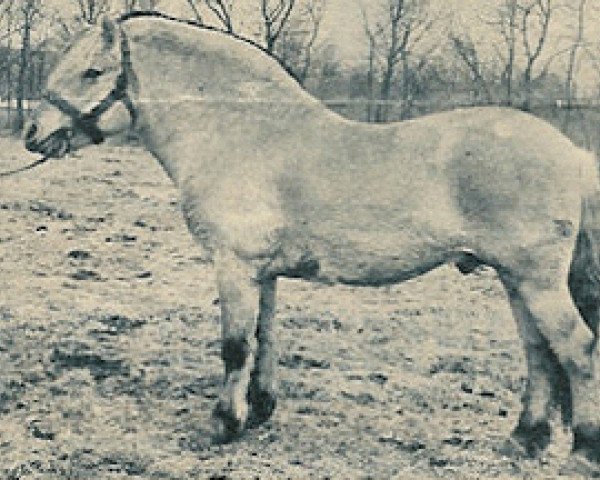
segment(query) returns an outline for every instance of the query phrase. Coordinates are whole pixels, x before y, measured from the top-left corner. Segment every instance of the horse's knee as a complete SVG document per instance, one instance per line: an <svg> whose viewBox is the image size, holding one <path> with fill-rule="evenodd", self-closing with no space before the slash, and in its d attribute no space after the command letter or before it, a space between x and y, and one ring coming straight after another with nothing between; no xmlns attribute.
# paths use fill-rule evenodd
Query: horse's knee
<svg viewBox="0 0 600 480"><path fill-rule="evenodd" d="M236 370L240 370L244 368L251 352L250 344L246 335L242 334L238 334L229 336L223 339L222 343L221 354L227 373Z"/></svg>

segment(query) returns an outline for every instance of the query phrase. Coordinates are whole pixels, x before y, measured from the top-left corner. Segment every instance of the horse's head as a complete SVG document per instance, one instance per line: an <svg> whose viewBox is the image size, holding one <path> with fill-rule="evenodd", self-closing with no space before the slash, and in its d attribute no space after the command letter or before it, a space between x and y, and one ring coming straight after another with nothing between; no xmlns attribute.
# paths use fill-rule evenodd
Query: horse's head
<svg viewBox="0 0 600 480"><path fill-rule="evenodd" d="M127 39L118 25L108 19L104 19L101 25L86 32L71 45L48 79L47 89L43 96L39 107L24 131L25 146L28 150L59 158L69 152L90 144L100 144L106 137L127 131L136 121L136 112L131 98L135 83L135 77L132 70Z"/></svg>

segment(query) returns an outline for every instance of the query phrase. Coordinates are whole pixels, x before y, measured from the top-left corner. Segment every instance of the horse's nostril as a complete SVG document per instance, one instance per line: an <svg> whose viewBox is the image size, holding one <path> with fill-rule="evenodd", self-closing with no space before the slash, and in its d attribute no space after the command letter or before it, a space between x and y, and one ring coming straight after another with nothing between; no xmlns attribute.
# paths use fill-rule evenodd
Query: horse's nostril
<svg viewBox="0 0 600 480"><path fill-rule="evenodd" d="M36 139L36 135L38 131L38 127L34 124L32 124L26 129L24 139L25 146L29 151L33 152L37 152L38 146L38 142Z"/></svg>
<svg viewBox="0 0 600 480"><path fill-rule="evenodd" d="M37 132L38 128L37 128L36 124L31 124L28 129L26 135L26 140L32 140Z"/></svg>

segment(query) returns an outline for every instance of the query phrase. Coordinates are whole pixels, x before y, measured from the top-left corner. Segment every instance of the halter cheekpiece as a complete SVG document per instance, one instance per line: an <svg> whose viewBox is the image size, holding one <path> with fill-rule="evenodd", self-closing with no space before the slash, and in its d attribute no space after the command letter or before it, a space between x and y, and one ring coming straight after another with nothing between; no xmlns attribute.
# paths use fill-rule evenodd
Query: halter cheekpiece
<svg viewBox="0 0 600 480"><path fill-rule="evenodd" d="M137 119L137 112L127 91L129 84L129 78L128 73L131 72L131 65L129 45L127 38L122 30L120 31L121 41L121 58L122 70L117 79L114 88L95 106L87 112L83 112L67 100L61 97L58 93L52 91L48 91L41 97L46 101L71 118L73 122L73 130L78 130L85 134L91 139L94 144L101 144L105 139L104 133L98 125L101 116L109 110L116 102L121 102L129 112L131 119L131 128L135 126ZM64 132L68 134L73 133L67 130Z"/></svg>

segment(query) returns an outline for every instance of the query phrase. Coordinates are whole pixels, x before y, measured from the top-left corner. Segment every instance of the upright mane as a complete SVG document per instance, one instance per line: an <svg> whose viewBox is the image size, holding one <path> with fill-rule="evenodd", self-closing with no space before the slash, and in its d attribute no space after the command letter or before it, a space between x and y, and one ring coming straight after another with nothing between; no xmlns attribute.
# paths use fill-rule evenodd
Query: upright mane
<svg viewBox="0 0 600 480"><path fill-rule="evenodd" d="M178 18L158 11L134 11L123 14L116 19L117 23L124 23L131 19L146 18L156 18L174 22L183 25L191 26L201 30L217 32L230 37L234 39L245 43L261 51L276 61L281 66L283 70L299 84L301 84L296 74L284 63L278 57L274 55L257 42L229 31L216 27L202 24L195 20Z"/></svg>

